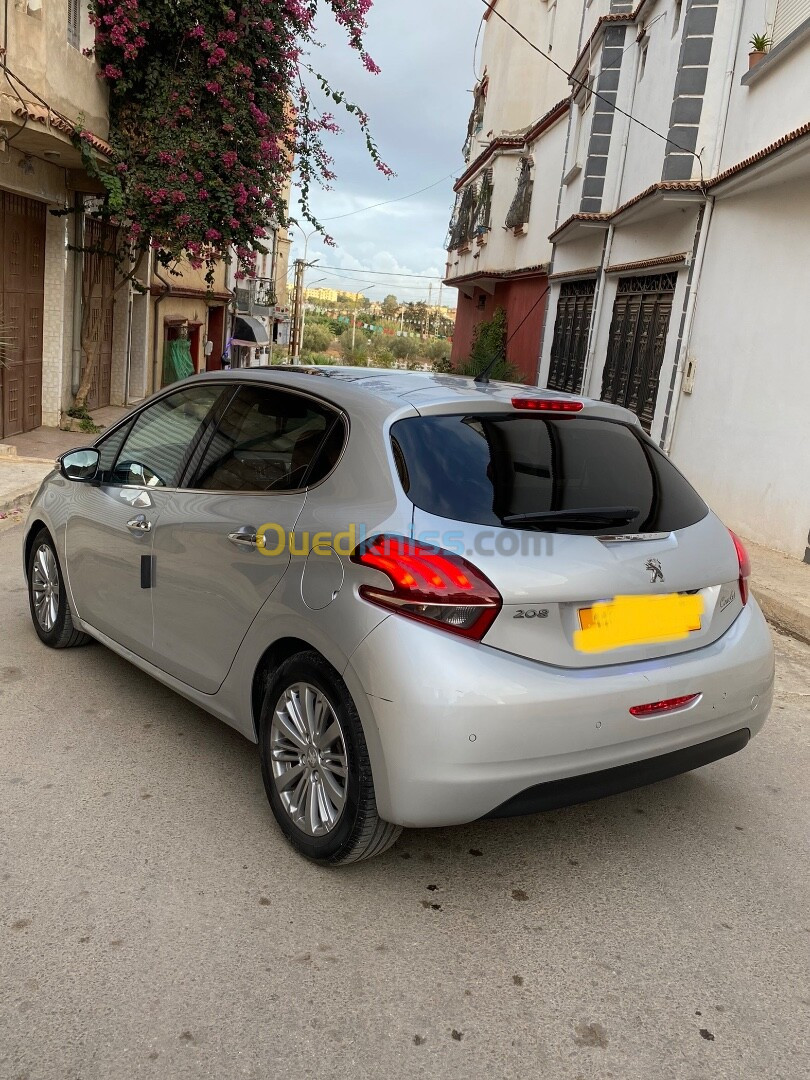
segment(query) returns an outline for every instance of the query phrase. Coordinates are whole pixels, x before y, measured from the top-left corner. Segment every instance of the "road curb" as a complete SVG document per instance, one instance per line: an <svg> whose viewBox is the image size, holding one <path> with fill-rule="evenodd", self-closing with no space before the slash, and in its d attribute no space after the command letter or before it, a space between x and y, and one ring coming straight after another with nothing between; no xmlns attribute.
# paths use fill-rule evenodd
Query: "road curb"
<svg viewBox="0 0 810 1080"><path fill-rule="evenodd" d="M810 617L789 604L777 593L765 587L753 585L752 589L767 621L776 629L810 645Z"/></svg>
<svg viewBox="0 0 810 1080"><path fill-rule="evenodd" d="M0 500L0 513L7 513L14 510L26 508L27 504L30 504L39 488L42 481L19 489L8 495L4 495Z"/></svg>

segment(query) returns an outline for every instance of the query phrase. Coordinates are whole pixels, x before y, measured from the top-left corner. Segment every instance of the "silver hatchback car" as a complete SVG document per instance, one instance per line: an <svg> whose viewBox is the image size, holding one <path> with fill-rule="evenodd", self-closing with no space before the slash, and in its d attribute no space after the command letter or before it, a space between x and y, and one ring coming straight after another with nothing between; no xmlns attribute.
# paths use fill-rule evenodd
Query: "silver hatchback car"
<svg viewBox="0 0 810 1080"><path fill-rule="evenodd" d="M625 410L602 402L504 383L478 384L461 377L342 368L247 369L199 376L160 391L89 447L65 453L34 499L25 530L24 556L34 628L45 644L59 649L96 639L259 744L263 780L276 821L296 849L313 860L333 864L365 859L390 847L403 827L439 826L542 810L614 793L704 765L741 749L763 725L771 704L775 661L769 632L749 587L746 551Z"/></svg>

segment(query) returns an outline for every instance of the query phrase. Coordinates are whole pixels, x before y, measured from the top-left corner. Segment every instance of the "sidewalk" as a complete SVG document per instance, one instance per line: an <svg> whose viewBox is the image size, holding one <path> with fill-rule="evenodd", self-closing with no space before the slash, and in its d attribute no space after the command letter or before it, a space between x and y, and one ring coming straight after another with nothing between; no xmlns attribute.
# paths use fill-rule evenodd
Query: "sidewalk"
<svg viewBox="0 0 810 1080"><path fill-rule="evenodd" d="M768 621L778 629L810 644L810 564L761 546L743 538L752 566L752 589Z"/></svg>

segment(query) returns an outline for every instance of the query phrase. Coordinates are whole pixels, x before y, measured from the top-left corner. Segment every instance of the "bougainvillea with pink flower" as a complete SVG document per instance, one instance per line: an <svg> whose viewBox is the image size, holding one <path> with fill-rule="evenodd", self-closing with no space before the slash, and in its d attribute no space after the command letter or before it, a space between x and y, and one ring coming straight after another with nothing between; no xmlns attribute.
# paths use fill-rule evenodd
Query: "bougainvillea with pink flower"
<svg viewBox="0 0 810 1080"><path fill-rule="evenodd" d="M319 0L90 0L90 16L96 30L95 53L101 78L108 84L110 95L110 141L116 157L112 169L93 154L82 132L86 161L107 189L105 212L118 224L132 254L151 245L165 266L184 255L201 267L236 251L242 272L251 273L257 251L264 251L265 227L284 218L284 193L294 161L304 211L307 217L312 184L335 179L322 136L337 130L334 115L317 111L302 75L312 38ZM346 30L349 45L370 72L379 70L364 48L365 21L373 0L320 0ZM363 132L371 158L378 169L389 175L370 133L368 117L321 76L312 72L326 97L352 114Z"/></svg>

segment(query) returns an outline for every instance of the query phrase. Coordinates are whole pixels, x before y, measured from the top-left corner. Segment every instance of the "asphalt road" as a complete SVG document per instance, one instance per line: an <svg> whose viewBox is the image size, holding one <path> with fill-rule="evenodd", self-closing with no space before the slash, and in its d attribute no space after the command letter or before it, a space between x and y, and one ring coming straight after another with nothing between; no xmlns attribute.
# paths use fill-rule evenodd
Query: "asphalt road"
<svg viewBox="0 0 810 1080"><path fill-rule="evenodd" d="M810 1076L810 861L808 855L810 648L778 638L778 694L769 725L745 752L701 771L623 796L541 816L404 834L395 849L375 861L334 872L313 867L291 852L272 823L252 745L98 645L56 653L41 647L30 625L19 555L20 526L0 531L0 1076L5 1080L125 1078L528 1077L552 1080L797 1079Z"/></svg>

